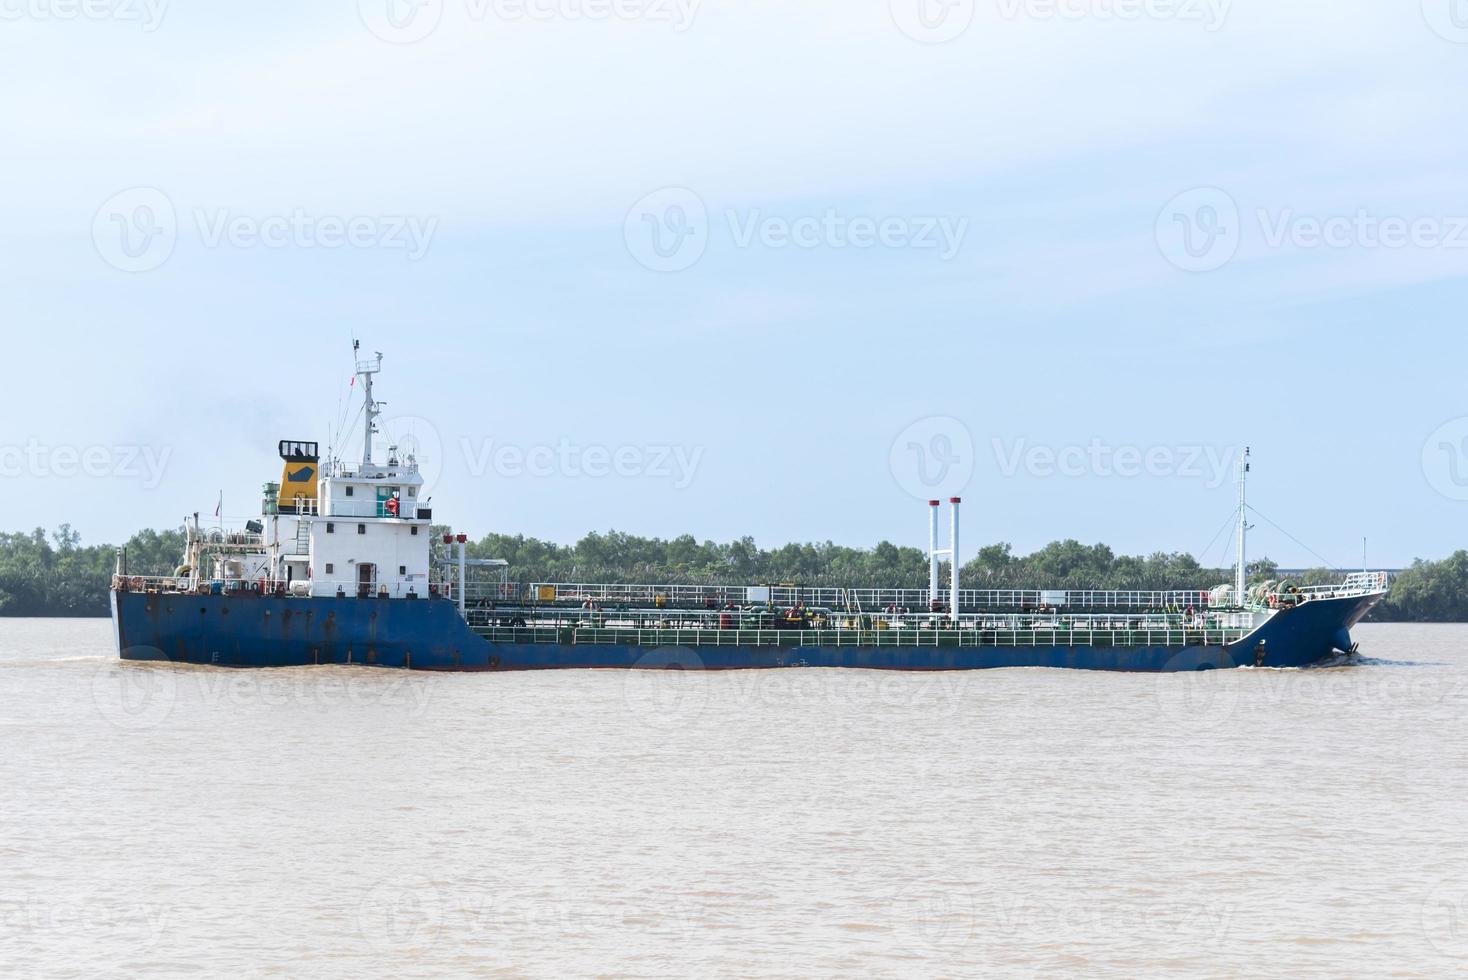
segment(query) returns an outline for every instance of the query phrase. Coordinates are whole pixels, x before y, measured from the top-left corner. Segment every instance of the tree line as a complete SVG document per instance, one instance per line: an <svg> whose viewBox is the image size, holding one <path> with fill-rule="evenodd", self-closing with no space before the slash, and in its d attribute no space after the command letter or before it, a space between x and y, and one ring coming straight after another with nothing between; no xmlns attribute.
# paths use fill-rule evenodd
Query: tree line
<svg viewBox="0 0 1468 980"><path fill-rule="evenodd" d="M469 557L506 559L510 581L639 583L648 584L778 584L922 589L928 584L928 563L925 551L884 541L869 549L824 543L794 543L763 550L749 536L725 543L697 540L691 534L669 539L643 537L614 531L590 533L574 544L562 545L521 535L491 534L466 545ZM1107 545L1056 540L1029 555L1017 555L1008 543L987 545L961 571L964 587L1003 589L1207 589L1232 579L1232 569L1204 568L1189 554L1160 552L1145 556L1116 555ZM107 592L117 553L114 545L85 545L70 524L50 532L0 533L0 616L106 616L109 610ZM1371 617L1376 621L1468 622L1468 550L1439 561L1419 560L1395 579L1391 592ZM182 528L140 531L125 542L131 575L169 575L181 560L186 534ZM1296 579L1301 584L1322 584L1339 580L1343 573L1317 568ZM1250 564L1250 581L1277 578L1277 565L1266 559ZM445 556L441 536L447 528L434 528L435 557Z"/></svg>

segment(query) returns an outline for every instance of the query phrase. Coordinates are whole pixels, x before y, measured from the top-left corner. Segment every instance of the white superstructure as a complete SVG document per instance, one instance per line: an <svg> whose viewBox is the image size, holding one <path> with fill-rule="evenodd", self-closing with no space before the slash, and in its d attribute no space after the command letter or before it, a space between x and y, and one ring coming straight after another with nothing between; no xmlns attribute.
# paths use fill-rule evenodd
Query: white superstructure
<svg viewBox="0 0 1468 980"><path fill-rule="evenodd" d="M432 512L423 496L424 480L412 455L399 458L396 447L389 447L385 464L373 462L372 442L381 405L372 398L372 376L380 371L381 353L370 360L358 360L355 367L365 395L363 461L354 464L335 459L321 460L316 442L284 440L278 446L285 465L280 483L266 483L261 520L250 522L243 533L200 532L196 516L190 539L189 570L195 584L202 580L264 591L285 591L293 595L416 598L429 597Z"/></svg>

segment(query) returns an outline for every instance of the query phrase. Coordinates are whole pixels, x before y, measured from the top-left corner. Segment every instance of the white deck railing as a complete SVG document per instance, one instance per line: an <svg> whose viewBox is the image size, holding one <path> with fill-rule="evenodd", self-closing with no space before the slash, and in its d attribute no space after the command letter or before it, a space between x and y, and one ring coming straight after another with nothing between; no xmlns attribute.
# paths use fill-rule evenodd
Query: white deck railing
<svg viewBox="0 0 1468 980"><path fill-rule="evenodd" d="M606 605L643 606L756 605L768 603L787 607L799 601L811 606L848 612L929 611L932 603L927 589L850 589L829 587L660 585L587 583L531 583L527 602L593 602ZM960 609L1032 609L1051 608L1073 610L1098 609L1200 609L1208 604L1207 590L965 590L959 592ZM936 601L946 605L950 594L940 590Z"/></svg>

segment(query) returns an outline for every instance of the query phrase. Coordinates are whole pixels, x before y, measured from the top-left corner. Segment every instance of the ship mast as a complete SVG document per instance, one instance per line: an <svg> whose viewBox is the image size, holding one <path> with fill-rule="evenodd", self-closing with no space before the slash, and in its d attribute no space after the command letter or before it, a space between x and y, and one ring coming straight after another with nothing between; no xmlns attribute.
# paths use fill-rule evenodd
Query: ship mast
<svg viewBox="0 0 1468 980"><path fill-rule="evenodd" d="M356 374L363 379L365 403L364 444L362 463L364 469L372 464L372 437L377 431L376 420L379 415L380 403L374 401L372 392L373 376L380 371L382 352L375 352L375 357L371 360L356 360ZM353 340L354 356L360 347L360 341Z"/></svg>
<svg viewBox="0 0 1468 980"><path fill-rule="evenodd" d="M1236 572L1236 586L1239 605L1246 606L1247 568L1247 534L1250 527L1247 521L1247 498L1246 494L1247 478L1251 468L1250 458L1251 450L1247 446L1243 458L1239 461L1237 478L1238 484L1238 560Z"/></svg>

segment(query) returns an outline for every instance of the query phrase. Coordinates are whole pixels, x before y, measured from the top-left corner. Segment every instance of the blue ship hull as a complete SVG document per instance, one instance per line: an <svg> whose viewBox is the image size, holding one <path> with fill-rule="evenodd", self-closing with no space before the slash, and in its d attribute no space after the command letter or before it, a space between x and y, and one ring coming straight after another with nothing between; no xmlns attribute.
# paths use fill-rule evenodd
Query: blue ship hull
<svg viewBox="0 0 1468 980"><path fill-rule="evenodd" d="M1299 667L1351 649L1350 629L1370 611L1381 595L1319 599L1273 614L1240 641L1226 646L835 646L658 646L556 643L495 644L473 632L450 601L165 594L112 591L112 616L119 653L123 659L235 667L280 667L349 664L425 670L468 671L591 668L745 669L802 666L905 670L958 670L1015 667L1039 667L1131 671L1180 671L1253 665L1258 642L1266 641L1268 667Z"/></svg>

